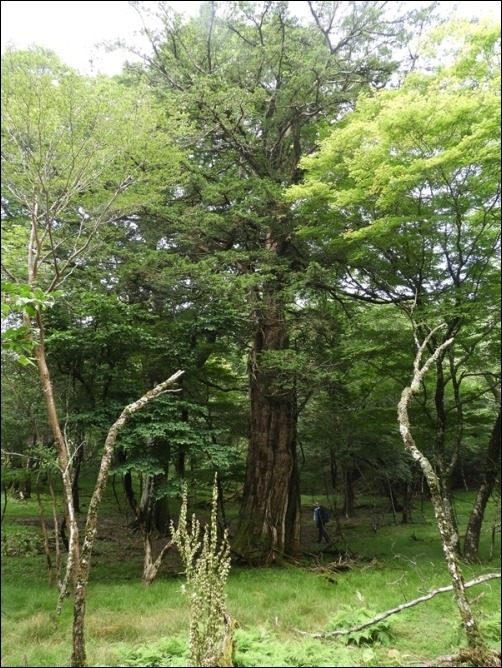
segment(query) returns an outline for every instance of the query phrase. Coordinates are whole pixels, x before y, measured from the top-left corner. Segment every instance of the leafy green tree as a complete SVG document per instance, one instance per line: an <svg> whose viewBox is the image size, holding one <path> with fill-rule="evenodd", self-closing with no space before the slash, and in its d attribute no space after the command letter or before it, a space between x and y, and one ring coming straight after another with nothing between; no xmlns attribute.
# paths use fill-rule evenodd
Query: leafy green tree
<svg viewBox="0 0 502 668"><path fill-rule="evenodd" d="M132 214L152 195L152 188L160 176L165 182L168 164L176 165L177 151L171 150L169 159L164 155L170 141L160 108L141 86L131 89L104 78L86 79L62 64L54 54L40 48L24 52L7 51L2 58L2 227L7 230L9 246L2 260L2 276L9 279L6 289L10 308L5 336L14 354L32 349L45 399L48 418L63 479L65 502L70 530L67 577L76 587L72 665L85 665L83 626L86 585L92 541L101 489L96 488L88 517L89 531L83 546L84 560L79 562L79 539L72 494L72 462L58 413L58 407L46 352L44 308L48 306L48 296L60 294L68 277L83 266L100 230ZM16 308L21 315L24 341L14 341ZM106 484L107 469L104 465L99 484ZM163 170L158 169L161 152Z"/></svg>
<svg viewBox="0 0 502 668"><path fill-rule="evenodd" d="M160 380L170 367L187 369L176 396L161 398L132 419L118 438L113 473L122 477L126 498L136 517L134 529L140 529L145 545L145 571L153 578L151 535L158 531L165 535L170 522L169 499L178 495L182 479L196 471L197 479L210 478L216 467L221 473L221 490L230 465L234 471L241 457L236 448L238 440L229 434L226 418L231 411L233 422L247 419L231 400L223 422L214 402L214 394L242 394L242 383L222 356L231 359L228 338L232 317L224 304L209 308L203 303L193 303L192 289L184 291L153 251L148 237L136 233L133 240L124 232L115 231L112 244L105 239L99 254L95 252L87 258L86 277L93 289L73 275L66 286L73 299L60 299L47 315L47 339L49 360L57 371L55 379L69 409L68 427L81 434L91 457L96 443L101 443L113 418L121 408ZM111 283L100 259L116 255L116 266ZM140 265L151 268L155 261L156 270L142 283L136 274ZM140 479L141 494L136 496L135 476ZM205 477L204 468L209 468L211 475Z"/></svg>
<svg viewBox="0 0 502 668"><path fill-rule="evenodd" d="M140 167L149 156L147 145L159 115L137 91L124 90L106 79L87 80L63 65L54 54L41 49L25 52L7 51L2 60L2 204L4 211L2 227L7 230L8 245L2 259L2 272L11 281L6 287L11 298L11 307L22 312L22 332L33 349L46 402L49 420L65 485L66 502L75 539L71 539L75 558L78 542L77 524L73 515L71 493L71 461L58 416L58 409L46 356L43 308L48 304L48 295L61 288L64 282L85 260L85 256L99 228L116 220L136 203L128 191L139 186L144 179L144 170ZM13 322L6 329L7 338L12 337ZM166 140L152 143L157 149Z"/></svg>
<svg viewBox="0 0 502 668"><path fill-rule="evenodd" d="M295 216L283 197L284 188L300 180L299 157L315 148L321 126L344 113L361 91L383 86L397 67L390 55L393 46L405 39L408 16L386 17L386 2L309 3L312 21L305 26L289 12L288 2L229 3L204 2L198 17L187 21L157 4L161 31L147 30L153 54L146 57L146 71L159 96L174 100L190 121L191 133L184 143L191 157L186 181L166 198L166 208L155 212L165 220L163 247L186 257L186 282L203 275L207 283L216 281L223 293L233 291L242 297L240 311L247 324L242 343L249 346L250 433L243 501L233 549L247 559L272 560L284 553L297 554L300 548L300 514L297 460L297 405L291 336L290 308L297 297L297 281L303 279L310 249L295 235Z"/></svg>
<svg viewBox="0 0 502 668"><path fill-rule="evenodd" d="M445 331L428 339L431 353L440 347L443 339L454 337L454 345L442 348L435 359L436 377L433 388L424 380L423 406L434 428L434 459L446 505L450 499L453 476L458 467L466 430L466 409L490 391L484 377L497 372L496 356L491 353L497 348L500 316L498 259L500 250L500 74L498 67L500 28L492 24L445 26L432 43L432 55L441 54L447 65L431 66L428 72L412 72L400 88L360 97L355 111L347 116L321 144L319 152L301 163L308 173L305 184L292 186L290 196L315 223L301 229L324 257L346 265L345 288L356 299L394 302L409 315L413 314L421 339L441 321L447 324Z"/></svg>

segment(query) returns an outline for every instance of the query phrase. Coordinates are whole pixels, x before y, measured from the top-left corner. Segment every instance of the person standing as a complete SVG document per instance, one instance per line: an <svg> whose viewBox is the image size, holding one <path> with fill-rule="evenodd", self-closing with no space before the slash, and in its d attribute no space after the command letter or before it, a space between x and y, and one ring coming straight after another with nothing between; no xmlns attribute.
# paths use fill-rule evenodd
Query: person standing
<svg viewBox="0 0 502 668"><path fill-rule="evenodd" d="M317 542L321 544L323 537L327 545L331 543L329 536L326 529L326 523L328 522L329 516L327 509L316 502L314 505L314 511L313 518L316 525L318 529L318 538Z"/></svg>

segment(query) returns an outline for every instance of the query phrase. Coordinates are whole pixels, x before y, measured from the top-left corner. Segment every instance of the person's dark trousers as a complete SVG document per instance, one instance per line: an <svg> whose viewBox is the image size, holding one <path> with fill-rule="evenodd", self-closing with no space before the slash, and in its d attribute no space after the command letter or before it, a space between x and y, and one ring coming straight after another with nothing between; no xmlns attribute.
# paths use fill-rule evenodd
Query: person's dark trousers
<svg viewBox="0 0 502 668"><path fill-rule="evenodd" d="M322 539L323 537L326 543L330 543L331 542L325 526L322 522L317 522L318 532L318 543L322 543Z"/></svg>

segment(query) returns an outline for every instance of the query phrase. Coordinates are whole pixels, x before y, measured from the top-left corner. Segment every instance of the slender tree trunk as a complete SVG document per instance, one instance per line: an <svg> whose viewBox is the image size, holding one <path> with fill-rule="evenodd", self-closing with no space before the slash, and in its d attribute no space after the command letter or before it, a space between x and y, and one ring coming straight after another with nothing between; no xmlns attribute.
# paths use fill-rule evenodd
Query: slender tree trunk
<svg viewBox="0 0 502 668"><path fill-rule="evenodd" d="M52 586L53 582L53 568L50 550L49 537L47 523L45 519L45 513L44 508L38 487L37 488L36 493L37 501L39 509L39 515L43 533L44 541L44 552L46 557L48 572L49 585Z"/></svg>
<svg viewBox="0 0 502 668"><path fill-rule="evenodd" d="M460 542L457 523L453 505L453 499L451 485L452 476L458 457L460 443L456 442L450 462L446 464L445 453L446 434L447 424L447 415L445 405L445 383L443 365L443 361L445 357L445 353L439 355L436 361L436 388L435 392L436 424L435 460L443 503L444 511L450 524L454 530L452 534L453 547L458 559L461 555Z"/></svg>
<svg viewBox="0 0 502 668"><path fill-rule="evenodd" d="M180 445L178 448L178 453L175 460L175 468L176 474L178 478L184 479L186 475L186 451L185 447ZM184 424L189 422L189 413L187 408L183 407L181 411L181 420Z"/></svg>
<svg viewBox="0 0 502 668"><path fill-rule="evenodd" d="M344 498L343 513L347 520L354 513L355 495L352 483L352 468L349 469L348 467L344 465L343 470L343 474L344 486L343 484Z"/></svg>
<svg viewBox="0 0 502 668"><path fill-rule="evenodd" d="M52 514L54 525L55 553L55 560L57 584L59 592L62 592L63 584L61 574L62 570L61 565L61 550L60 543L59 526L57 514L57 502L53 484L51 474L49 474L49 489L51 497Z"/></svg>
<svg viewBox="0 0 502 668"><path fill-rule="evenodd" d="M499 470L500 463L501 413L499 408L499 413L492 431L488 447L485 464L485 468L480 486L468 523L465 537L464 548L464 555L465 559L471 562L479 562L479 547L480 535L486 506L495 484Z"/></svg>
<svg viewBox="0 0 502 668"><path fill-rule="evenodd" d="M138 519L140 522L142 530L146 531L147 535L151 533L154 523L155 497L155 476L151 475L145 475L143 487L141 493L139 508Z"/></svg>
<svg viewBox="0 0 502 668"><path fill-rule="evenodd" d="M403 502L402 515L401 523L405 524L410 522L412 518L412 509L413 487L413 481L411 480L405 482L404 498Z"/></svg>
<svg viewBox="0 0 502 668"><path fill-rule="evenodd" d="M52 381L47 363L44 342L44 327L39 309L37 313L38 338L37 342L32 334L33 352L36 360L39 376L45 399L48 419L56 450L62 477L65 509L69 527L69 539L68 556L65 579L61 596L65 596L68 585L74 586L76 578L76 572L79 556L79 532L73 503L71 462L69 456L67 444L60 426ZM23 312L23 323L32 331L32 324L28 314Z"/></svg>
<svg viewBox="0 0 502 668"><path fill-rule="evenodd" d="M151 538L151 533L157 518L158 502L154 501L155 488L155 476L147 476L146 483L143 487L142 494L142 499L139 505L137 502L132 485L131 473L128 471L124 476L124 487L127 501L135 515L137 524L141 533L143 541L144 553L142 583L148 585L152 583L156 577L164 556L170 544L164 547L159 556L154 561L153 554L153 548ZM167 518L167 516L163 523L164 530L161 533L165 533ZM167 501L167 496L162 501Z"/></svg>
<svg viewBox="0 0 502 668"><path fill-rule="evenodd" d="M71 659L72 668L86 666L86 654L84 628L86 604L86 597L94 539L97 531L97 515L100 503L105 490L115 444L118 435L130 416L142 408L153 399L167 391L168 386L175 382L183 372L179 370L171 377L148 392L136 402L125 407L121 414L109 431L105 442L103 454L96 484L89 505L87 517L75 592L73 624L73 647Z"/></svg>
<svg viewBox="0 0 502 668"><path fill-rule="evenodd" d="M73 502L75 513L80 513L79 479L79 478L84 457L84 443L82 439L75 452L72 480L72 494Z"/></svg>
<svg viewBox="0 0 502 668"><path fill-rule="evenodd" d="M266 353L287 351L289 345L284 310L274 290L270 289L263 297L256 310L256 326L249 368L250 392L251 428L240 520L232 546L233 550L251 561L270 562L283 555L297 555L300 550L300 502L296 444L296 413L294 383L286 374L283 378L277 366L271 366Z"/></svg>
<svg viewBox="0 0 502 668"><path fill-rule="evenodd" d="M154 581L158 574L158 572L165 556L173 544L173 540L168 540L155 560L154 559L150 534L144 532L143 536L144 544L144 551L145 555L144 560L144 565L142 578L142 582L145 586L149 586Z"/></svg>
<svg viewBox="0 0 502 668"><path fill-rule="evenodd" d="M413 395L419 392L422 380L430 366L435 362L441 353L454 339L449 339L439 346L434 353L426 362L421 369L419 367L424 349L436 330L434 330L419 347L414 366L414 373L411 385L403 390L398 407L398 420L405 448L416 462L420 465L429 486L436 520L440 535L447 565L451 578L461 619L466 635L471 659L476 666L495 666L493 657L484 643L465 591L465 584L456 549L456 530L452 523L450 514L443 497L439 479L429 461L417 447L411 433L408 414L408 407Z"/></svg>

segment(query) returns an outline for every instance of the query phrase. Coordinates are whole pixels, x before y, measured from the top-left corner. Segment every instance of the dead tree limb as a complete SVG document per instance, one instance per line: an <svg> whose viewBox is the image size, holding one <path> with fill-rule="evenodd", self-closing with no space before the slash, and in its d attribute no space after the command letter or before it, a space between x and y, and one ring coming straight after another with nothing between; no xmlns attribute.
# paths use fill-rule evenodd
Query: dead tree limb
<svg viewBox="0 0 502 668"><path fill-rule="evenodd" d="M136 401L125 407L119 417L111 427L106 438L97 481L89 505L84 535L84 539L81 551L75 591L73 629L73 649L71 659L71 666L77 667L86 666L86 658L84 628L86 597L92 551L97 530L97 516L100 503L105 490L115 445L118 435L128 420L130 416L140 410L151 401L157 397L167 392L177 391L168 389L185 371L179 370L168 379L157 385Z"/></svg>
<svg viewBox="0 0 502 668"><path fill-rule="evenodd" d="M314 638L328 638L337 636L341 636L360 631L383 620L392 615L431 599L438 594L448 592L454 589L452 585L448 585L431 591L427 594L408 602L402 604L382 613L380 613L370 620L366 622L345 630L337 630L329 632L319 632L311 633L295 629L295 631L303 635L307 635ZM501 573L490 573L473 579L465 583L465 588L471 587L493 579L501 578Z"/></svg>

